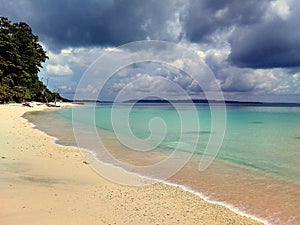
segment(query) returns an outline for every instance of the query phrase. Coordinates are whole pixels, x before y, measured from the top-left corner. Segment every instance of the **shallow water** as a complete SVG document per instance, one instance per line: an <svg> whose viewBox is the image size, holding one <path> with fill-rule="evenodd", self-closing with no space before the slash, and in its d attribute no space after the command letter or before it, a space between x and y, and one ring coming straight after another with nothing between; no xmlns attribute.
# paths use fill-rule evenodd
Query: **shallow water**
<svg viewBox="0 0 300 225"><path fill-rule="evenodd" d="M167 180L187 186L208 196L214 200L225 202L251 214L264 218L275 224L300 224L300 211L298 202L300 198L300 157L299 153L300 145L300 108L294 107L247 106L227 105L227 125L223 143L218 153L217 158L207 170L200 172L198 168L201 158L211 134L219 132L217 130L211 131L211 111L208 105L196 104L196 120L193 109L187 105L179 105L176 110L172 105L137 105L130 111L128 119L126 112L129 106L125 104L117 105L114 109L113 124L111 119L112 105L96 105L94 110L96 130L109 153L123 163L139 166L138 168L150 166L160 162L170 156L176 147L179 151L174 161L162 168L168 170L173 169L177 159L188 158L191 150L195 153L182 170L176 170L176 174ZM68 145L76 144L72 129L72 109L63 109L58 111L33 113L25 115L29 120L34 122L39 128L54 136L59 137L59 142ZM103 155L92 130L93 120L87 116L92 106L81 107L74 122L80 127L80 146L94 151L99 158L105 161L110 159ZM146 171L128 167L127 169L155 177L160 177L162 169L152 170L150 174ZM149 151L141 151L129 149L133 146L139 148L156 146L155 150ZM118 135L124 143L120 143L113 132L113 125ZM131 127L128 133L127 124Z"/></svg>

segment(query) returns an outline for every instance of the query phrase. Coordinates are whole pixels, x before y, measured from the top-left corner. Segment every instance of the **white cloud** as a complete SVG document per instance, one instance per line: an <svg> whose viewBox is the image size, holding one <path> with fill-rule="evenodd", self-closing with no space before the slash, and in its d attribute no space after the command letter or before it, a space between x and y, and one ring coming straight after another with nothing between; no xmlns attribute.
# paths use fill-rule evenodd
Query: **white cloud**
<svg viewBox="0 0 300 225"><path fill-rule="evenodd" d="M181 69L183 69L184 65L184 64L183 60L179 59L178 59L172 63L178 68Z"/></svg>
<svg viewBox="0 0 300 225"><path fill-rule="evenodd" d="M46 67L47 74L48 73L52 75L62 76L66 76L73 75L73 72L69 66L70 65L56 65L48 64Z"/></svg>
<svg viewBox="0 0 300 225"><path fill-rule="evenodd" d="M228 12L228 7L226 7L226 8L218 10L215 14L215 17L218 19L223 19L226 15Z"/></svg>
<svg viewBox="0 0 300 225"><path fill-rule="evenodd" d="M106 48L105 47L104 51L109 52L122 52L122 50L118 48L110 47Z"/></svg>
<svg viewBox="0 0 300 225"><path fill-rule="evenodd" d="M201 50L197 51L198 56L203 60L204 58L205 60L206 55L204 51L199 51Z"/></svg>
<svg viewBox="0 0 300 225"><path fill-rule="evenodd" d="M183 96L189 96L187 90L184 90L178 83L168 79L162 76L151 75L138 73L133 77L125 83L126 82L120 82L113 85L113 87L118 94L117 101L122 101L132 99L137 99L159 97L167 99L179 99Z"/></svg>
<svg viewBox="0 0 300 225"><path fill-rule="evenodd" d="M271 19L275 15L280 17L281 19L286 20L290 14L291 10L290 9L289 3L291 3L287 0L277 0L273 2L271 2L271 3L268 11L266 15L267 19Z"/></svg>
<svg viewBox="0 0 300 225"><path fill-rule="evenodd" d="M184 5L183 3L181 9L178 9L178 11L174 13L174 15L172 19L168 21L167 22L167 32L172 36L172 40L174 40L176 41L180 39L180 35L182 34L183 30L181 19L181 13L184 9Z"/></svg>
<svg viewBox="0 0 300 225"><path fill-rule="evenodd" d="M286 19L290 13L290 8L286 0L278 0L276 1L271 3L271 6L274 10L282 19Z"/></svg>
<svg viewBox="0 0 300 225"><path fill-rule="evenodd" d="M259 69L239 68L232 65L227 61L230 51L230 47L224 42L220 41L218 46L213 48L205 45L185 43L181 43L182 46L194 50L201 60L205 61L214 73L218 84L225 90L224 94L231 99L246 100L254 95L253 99L258 101L266 95L295 94L300 94L300 75L297 71L293 73L287 69ZM174 57L173 65L170 70L166 69L168 66L163 64L154 66L149 63L141 67L138 64L118 71L110 86L104 99L108 100L121 90L127 99L133 99L145 94L151 95L160 94L167 94L173 99L181 99L171 83L161 83L159 77L163 77L186 90L191 96L196 97L201 96L200 87L194 82L192 82L192 78L183 73L179 72L176 67L184 71L187 67L194 74L199 74L200 85L208 90L212 82L209 76L206 76L205 70L201 71L197 66L197 62L192 61L187 58L178 58ZM77 83L91 63L104 53L118 53L118 49L114 48L82 48L64 49L58 53L49 52L50 60L45 64L44 72L51 76L53 75L51 82L56 84L67 85L69 88L61 88L62 92L71 93L75 91ZM80 91L89 97L89 94L95 93L100 90L96 86L101 87L103 81L102 76L110 65L108 60L107 66L99 68L94 67L95 76L90 77L92 86L88 86ZM153 53L159 55L163 52L158 49L154 52L144 51L139 52L139 54L146 55L151 58ZM128 54L134 54L123 50L124 56L128 57ZM124 60L121 56L120 61Z"/></svg>
<svg viewBox="0 0 300 225"><path fill-rule="evenodd" d="M72 53L73 49L71 48L66 48L68 49L63 49L61 50L61 54L66 55L68 55Z"/></svg>

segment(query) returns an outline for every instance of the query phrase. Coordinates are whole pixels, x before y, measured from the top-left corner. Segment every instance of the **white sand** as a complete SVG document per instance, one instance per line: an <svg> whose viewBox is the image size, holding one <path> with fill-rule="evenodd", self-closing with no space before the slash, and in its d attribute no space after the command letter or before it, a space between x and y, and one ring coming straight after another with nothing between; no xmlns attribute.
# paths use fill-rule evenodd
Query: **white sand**
<svg viewBox="0 0 300 225"><path fill-rule="evenodd" d="M76 148L61 146L54 144L54 139L33 128L31 124L21 117L26 111L43 110L46 106L38 106L34 104L34 108L24 107L17 105L0 105L0 112L0 224L11 225L16 224L37 225L46 224L261 224L256 221L237 214L222 206L208 203L196 196L179 188L159 183L145 186L125 186L113 183L101 177L88 165L83 163L84 159L82 153ZM123 171L117 171L109 166L102 169L109 169L117 176L124 176ZM133 176L129 179L135 179L139 179Z"/></svg>

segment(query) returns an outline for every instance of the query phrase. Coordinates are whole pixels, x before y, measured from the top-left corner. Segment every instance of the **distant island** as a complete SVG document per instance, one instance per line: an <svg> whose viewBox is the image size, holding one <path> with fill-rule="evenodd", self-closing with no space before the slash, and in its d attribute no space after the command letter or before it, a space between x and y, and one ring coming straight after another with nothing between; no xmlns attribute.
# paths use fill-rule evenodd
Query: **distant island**
<svg viewBox="0 0 300 225"><path fill-rule="evenodd" d="M223 103L227 104L244 105L252 105L277 106L281 106L300 107L300 103L291 103L271 102L267 102L247 101L241 101L227 100L223 101L217 100L197 99L185 100L186 99L180 100L175 100L155 99L142 99L140 100L130 100L122 102L123 103L128 103L147 104L166 104L171 102L172 103L196 103L201 104L216 103L214 104ZM112 103L114 102L109 102Z"/></svg>
<svg viewBox="0 0 300 225"><path fill-rule="evenodd" d="M224 100L226 101L214 100L201 99L179 100L168 100L170 101L163 99L142 99L140 100L132 100L124 101L124 103L154 103L158 104L163 103L171 103L169 102L176 103L201 103L205 104L212 103L224 103L224 102L228 104L264 104L261 102L238 101Z"/></svg>
<svg viewBox="0 0 300 225"><path fill-rule="evenodd" d="M184 104L185 103L206 104L212 103L215 104L221 104L221 103L237 105L243 105L262 106L281 106L296 107L300 107L300 103L291 103L273 102L269 102L247 101L241 101L227 100L223 101L217 100L197 99L185 100L176 100L154 99L139 99L141 100L134 99L121 102L117 102L106 100L75 100L63 99L64 102L83 103L88 103L109 104L114 104L112 103L120 104L124 103L124 104L128 103L141 104L165 104L176 103L180 103Z"/></svg>
<svg viewBox="0 0 300 225"><path fill-rule="evenodd" d="M124 104L128 103L141 104L165 104L176 103L180 103L184 104L185 103L206 104L212 103L215 104L220 104L222 103L236 105L242 105L263 106L274 106L272 107L278 106L299 107L300 107L300 103L293 103L273 102L269 102L247 101L243 101L227 100L223 101L217 100L197 99L195 99L187 100L189 99L177 100L153 99L133 99L121 102L117 102L106 100L97 100L85 99L81 100L77 99L73 100L65 99L64 97L63 102L83 103L88 103L107 104L111 104L115 103L120 104L124 103Z"/></svg>
<svg viewBox="0 0 300 225"><path fill-rule="evenodd" d="M83 99L78 99L72 100L65 98L63 98L62 101L65 102L80 103L100 103L100 100Z"/></svg>

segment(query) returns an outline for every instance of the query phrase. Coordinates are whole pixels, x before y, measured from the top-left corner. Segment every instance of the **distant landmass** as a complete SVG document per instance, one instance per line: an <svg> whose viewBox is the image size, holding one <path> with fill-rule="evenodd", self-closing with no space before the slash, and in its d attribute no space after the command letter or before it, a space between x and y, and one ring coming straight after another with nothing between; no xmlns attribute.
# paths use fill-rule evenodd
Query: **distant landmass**
<svg viewBox="0 0 300 225"><path fill-rule="evenodd" d="M100 100L95 100L85 99L81 100L81 99L79 100L75 99L77 100L66 99L68 98L63 98L62 101L65 102L70 102L78 104L91 103L100 103ZM103 103L102 100L101 103Z"/></svg>
<svg viewBox="0 0 300 225"><path fill-rule="evenodd" d="M274 106L285 106L296 107L300 107L300 103L288 103L272 102L268 102L248 101L244 101L224 100L226 101L214 100L201 99L181 100L170 100L170 101L162 99L142 99L140 100L131 100L125 101L122 103L126 103L155 104L166 104L171 102L174 103L196 103L200 104L200 103L204 104L213 103L217 104L220 103L230 104L243 105L255 105Z"/></svg>
<svg viewBox="0 0 300 225"><path fill-rule="evenodd" d="M208 101L207 99L200 99L182 100L170 100L170 101L162 99L142 99L140 100L131 100L125 101L122 103L150 103L161 104L159 103L165 104L170 102L175 103L201 103L205 104L212 103L223 103L225 102L227 104L265 104L261 102L237 101L233 101L229 100L222 101L218 100L212 100Z"/></svg>
<svg viewBox="0 0 300 225"><path fill-rule="evenodd" d="M63 98L63 102L67 102L80 103L101 103L99 102L104 103L102 101L98 100L72 100L65 98Z"/></svg>
<svg viewBox="0 0 300 225"><path fill-rule="evenodd" d="M122 101L124 102L117 102L120 103L126 103L147 104L167 104L171 102L172 103L187 103L206 104L210 103L221 104L221 103L239 105L248 105L267 106L283 106L296 107L300 107L300 103L290 103L272 102L268 102L248 101L241 101L227 100L223 101L217 100L197 99L185 100L175 100L155 99L145 99L137 100L131 99L133 100ZM65 102L82 103L90 103L111 104L116 102L105 100L91 100L87 99L83 100L70 100L66 98L62 100Z"/></svg>

